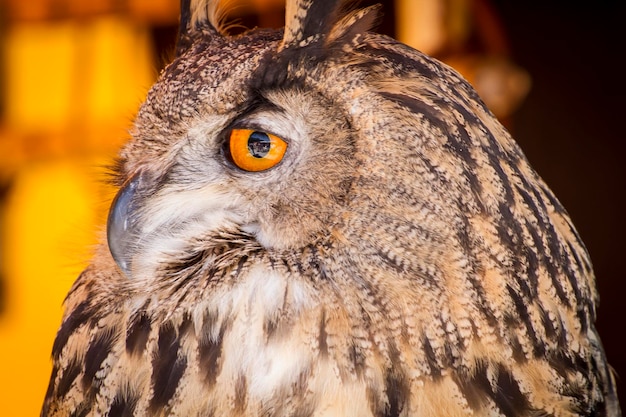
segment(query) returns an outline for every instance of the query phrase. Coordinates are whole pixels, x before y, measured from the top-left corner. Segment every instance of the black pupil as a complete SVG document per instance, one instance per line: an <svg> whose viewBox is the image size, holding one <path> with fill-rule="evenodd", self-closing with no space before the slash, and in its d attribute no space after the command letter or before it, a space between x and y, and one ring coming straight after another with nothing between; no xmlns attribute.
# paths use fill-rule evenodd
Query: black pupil
<svg viewBox="0 0 626 417"><path fill-rule="evenodd" d="M270 138L267 134L262 132L254 131L250 136L248 140L248 148L251 155L257 158L262 158L266 156L270 150L271 144Z"/></svg>

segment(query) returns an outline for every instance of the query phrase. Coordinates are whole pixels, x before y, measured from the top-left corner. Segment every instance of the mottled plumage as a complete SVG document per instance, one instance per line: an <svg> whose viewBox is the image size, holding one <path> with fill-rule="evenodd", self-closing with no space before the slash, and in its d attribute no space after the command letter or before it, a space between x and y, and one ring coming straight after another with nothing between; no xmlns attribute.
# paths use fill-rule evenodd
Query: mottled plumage
<svg viewBox="0 0 626 417"><path fill-rule="evenodd" d="M183 0L177 56L161 75L137 115L131 141L122 149L118 173L121 190L111 209L108 238L72 288L65 303L66 312L53 349L54 368L41 416L462 416L620 416L614 382L594 325L597 296L590 259L565 210L531 167L518 146L463 79L454 70L394 40L368 31L378 8L343 13L339 1L288 0L285 31L254 30L234 37L221 33L212 2ZM282 140L288 148L274 166L253 173L238 168L234 131L260 133L246 143L253 162L264 159L267 149Z"/></svg>

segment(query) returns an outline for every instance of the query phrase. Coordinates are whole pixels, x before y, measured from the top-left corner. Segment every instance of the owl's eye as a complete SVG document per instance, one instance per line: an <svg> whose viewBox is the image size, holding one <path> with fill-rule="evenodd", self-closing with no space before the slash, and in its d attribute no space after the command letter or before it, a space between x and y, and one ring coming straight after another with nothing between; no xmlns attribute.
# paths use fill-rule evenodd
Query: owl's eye
<svg viewBox="0 0 626 417"><path fill-rule="evenodd" d="M287 148L287 143L280 138L272 134L248 129L233 129L230 134L228 145L230 156L234 164L239 168L246 171L253 172L263 171L273 167L281 161Z"/></svg>

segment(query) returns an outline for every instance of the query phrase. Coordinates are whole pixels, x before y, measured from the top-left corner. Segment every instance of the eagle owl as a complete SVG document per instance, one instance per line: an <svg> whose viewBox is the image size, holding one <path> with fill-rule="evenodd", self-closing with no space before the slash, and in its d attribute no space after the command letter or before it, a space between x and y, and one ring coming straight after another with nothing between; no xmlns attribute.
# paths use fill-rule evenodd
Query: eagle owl
<svg viewBox="0 0 626 417"><path fill-rule="evenodd" d="M597 296L590 258L563 207L533 169L508 133L485 107L473 89L454 70L393 39L370 32L379 8L351 9L338 0L288 0L284 30L252 30L236 36L226 34L212 0L183 0L176 56L151 89L136 118L130 142L122 149L116 171L119 191L110 209L106 238L67 296L64 317L52 350L54 365L41 416L422 416L620 416L614 380L594 325Z"/></svg>

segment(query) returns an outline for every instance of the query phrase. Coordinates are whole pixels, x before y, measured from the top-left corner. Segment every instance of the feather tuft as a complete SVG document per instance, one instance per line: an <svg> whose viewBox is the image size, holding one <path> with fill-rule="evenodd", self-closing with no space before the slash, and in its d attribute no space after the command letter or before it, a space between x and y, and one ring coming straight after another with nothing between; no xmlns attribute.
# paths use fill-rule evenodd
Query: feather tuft
<svg viewBox="0 0 626 417"><path fill-rule="evenodd" d="M216 35L224 35L227 29L224 23L225 21L226 12L229 1L207 0L181 0L180 5L180 23L176 51L177 56L181 55L191 44L194 33L200 30L207 31Z"/></svg>
<svg viewBox="0 0 626 417"><path fill-rule="evenodd" d="M357 34L365 32L370 30L378 24L381 6L379 3L365 8L352 11L343 16L332 28L325 43L330 44L342 38L348 38Z"/></svg>
<svg viewBox="0 0 626 417"><path fill-rule="evenodd" d="M328 34L332 26L336 21L336 17L342 2L339 0L328 0L324 1L308 0L287 0L286 5L285 28L283 43L283 48L293 46L302 46Z"/></svg>
<svg viewBox="0 0 626 417"><path fill-rule="evenodd" d="M190 9L191 14L190 27L192 30L197 27L205 26L207 24L221 34L225 33L225 25L224 25L226 14L230 1L204 0L191 0Z"/></svg>

